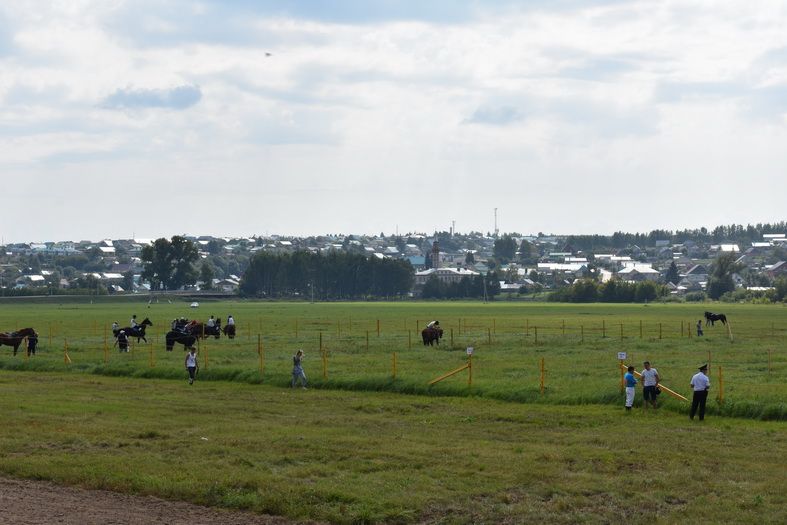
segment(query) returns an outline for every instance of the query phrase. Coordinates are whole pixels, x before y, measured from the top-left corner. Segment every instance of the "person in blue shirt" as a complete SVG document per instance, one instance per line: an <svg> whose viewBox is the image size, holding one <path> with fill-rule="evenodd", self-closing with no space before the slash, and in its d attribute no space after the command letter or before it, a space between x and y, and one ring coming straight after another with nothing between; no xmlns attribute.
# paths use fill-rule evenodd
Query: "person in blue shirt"
<svg viewBox="0 0 787 525"><path fill-rule="evenodd" d="M630 411L633 405L635 395L637 380L634 376L634 367L628 365L627 372L624 376L625 388L626 399L625 404L626 411Z"/></svg>

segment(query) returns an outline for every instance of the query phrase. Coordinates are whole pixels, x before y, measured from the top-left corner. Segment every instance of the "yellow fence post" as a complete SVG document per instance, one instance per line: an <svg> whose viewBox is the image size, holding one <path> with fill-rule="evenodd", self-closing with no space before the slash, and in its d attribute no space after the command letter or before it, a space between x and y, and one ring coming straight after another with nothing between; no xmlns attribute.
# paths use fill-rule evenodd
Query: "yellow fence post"
<svg viewBox="0 0 787 525"><path fill-rule="evenodd" d="M605 324L605 320L602 320L602 338L606 338L606 331Z"/></svg>
<svg viewBox="0 0 787 525"><path fill-rule="evenodd" d="M69 364L71 363L71 360L68 354L68 346L67 339L64 339L64 364L68 365Z"/></svg>
<svg viewBox="0 0 787 525"><path fill-rule="evenodd" d="M538 329L536 325L534 328L534 342L536 346L538 343Z"/></svg>
<svg viewBox="0 0 787 525"><path fill-rule="evenodd" d="M450 342L452 349L454 345L454 332L452 327L450 330Z"/></svg>
<svg viewBox="0 0 787 525"><path fill-rule="evenodd" d="M719 366L719 372L718 370L719 375L718 379L719 383L718 396L718 402L719 404L723 404L724 400L724 390L723 373L722 368L723 367Z"/></svg>
<svg viewBox="0 0 787 525"><path fill-rule="evenodd" d="M584 343L584 327L585 326L581 325L581 338L580 343Z"/></svg>
<svg viewBox="0 0 787 525"><path fill-rule="evenodd" d="M258 334L258 338L257 347L259 362L259 370L261 379L264 373L264 348L261 340L261 336L262 335Z"/></svg>
<svg viewBox="0 0 787 525"><path fill-rule="evenodd" d="M492 345L492 339L491 332L490 328L487 328L488 336L488 344Z"/></svg>
<svg viewBox="0 0 787 525"><path fill-rule="evenodd" d="M659 323L659 340L663 339L662 338L662 323Z"/></svg>
<svg viewBox="0 0 787 525"><path fill-rule="evenodd" d="M380 334L380 320L378 319L376 325L377 335L379 338Z"/></svg>
<svg viewBox="0 0 787 525"><path fill-rule="evenodd" d="M322 357L323 370L322 368L323 374L323 379L327 381L327 370L328 364L327 349L323 352Z"/></svg>
<svg viewBox="0 0 787 525"><path fill-rule="evenodd" d="M396 379L397 373L397 357L396 352L393 352L392 359L392 375L394 380Z"/></svg>
<svg viewBox="0 0 787 525"><path fill-rule="evenodd" d="M540 363L540 392L542 396L544 394L545 386L545 360L542 356Z"/></svg>

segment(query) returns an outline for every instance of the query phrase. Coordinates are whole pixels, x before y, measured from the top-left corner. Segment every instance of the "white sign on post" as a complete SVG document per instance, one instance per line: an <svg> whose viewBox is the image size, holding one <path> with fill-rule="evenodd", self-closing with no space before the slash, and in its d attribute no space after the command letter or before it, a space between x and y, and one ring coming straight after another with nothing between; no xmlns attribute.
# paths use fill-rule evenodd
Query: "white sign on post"
<svg viewBox="0 0 787 525"><path fill-rule="evenodd" d="M627 358L627 353L625 352L618 352L617 355L618 359L621 360L626 360Z"/></svg>
<svg viewBox="0 0 787 525"><path fill-rule="evenodd" d="M474 348L472 347L467 347L466 351L467 353L467 355L472 355L474 351Z"/></svg>

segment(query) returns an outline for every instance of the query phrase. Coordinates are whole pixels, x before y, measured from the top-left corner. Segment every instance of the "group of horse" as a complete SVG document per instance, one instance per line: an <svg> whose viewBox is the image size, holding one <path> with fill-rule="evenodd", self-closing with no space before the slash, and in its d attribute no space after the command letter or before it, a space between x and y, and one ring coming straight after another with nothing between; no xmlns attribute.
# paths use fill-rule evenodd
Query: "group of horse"
<svg viewBox="0 0 787 525"><path fill-rule="evenodd" d="M232 340L235 336L236 330L234 324L225 325L222 329L221 319L216 319L214 326L198 321L181 318L173 321L171 329L165 336L166 351L171 351L176 343L182 344L187 349L193 347L197 340L209 337L220 338L222 333ZM127 338L136 338L138 343L142 341L147 342L146 335L146 327L154 325L148 317L135 327L113 328L113 334L116 339L122 330Z"/></svg>
<svg viewBox="0 0 787 525"><path fill-rule="evenodd" d="M182 344L187 349L192 348L198 339L213 337L218 340L222 333L230 339L234 339L236 332L236 328L234 324L227 324L222 327L220 318L215 319L213 326L199 321L190 321L184 318L173 320L172 329L165 336L166 351L172 351L176 343Z"/></svg>

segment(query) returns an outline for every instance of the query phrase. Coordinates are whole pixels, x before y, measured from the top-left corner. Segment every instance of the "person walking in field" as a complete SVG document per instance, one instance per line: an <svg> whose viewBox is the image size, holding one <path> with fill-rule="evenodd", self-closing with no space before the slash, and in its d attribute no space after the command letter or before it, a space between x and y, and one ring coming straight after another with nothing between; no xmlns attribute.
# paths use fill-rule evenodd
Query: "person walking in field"
<svg viewBox="0 0 787 525"><path fill-rule="evenodd" d="M119 330L117 337L113 346L117 346L120 352L128 352L128 346L129 342L125 330Z"/></svg>
<svg viewBox="0 0 787 525"><path fill-rule="evenodd" d="M634 367L628 365L627 372L624 376L625 388L625 407L626 411L630 411L633 405L635 395L637 380L634 376Z"/></svg>
<svg viewBox="0 0 787 525"><path fill-rule="evenodd" d="M660 379L657 370L651 367L650 361L644 361L644 368L640 374L643 382L643 389L644 407L647 411L649 403L653 408L657 408L657 403L658 386Z"/></svg>
<svg viewBox="0 0 787 525"><path fill-rule="evenodd" d="M697 337L701 337L703 336L702 319L698 320L696 328L697 330Z"/></svg>
<svg viewBox="0 0 787 525"><path fill-rule="evenodd" d="M185 358L185 367L188 372L189 378L188 382L192 386L195 379L198 368L198 361L195 347L191 347Z"/></svg>
<svg viewBox="0 0 787 525"><path fill-rule="evenodd" d="M699 420L704 421L705 410L708 393L710 386L710 381L706 374L708 368L707 364L703 364L699 369L699 372L692 377L690 384L693 390L693 395L690 413L690 419L693 420L698 410L699 410Z"/></svg>
<svg viewBox="0 0 787 525"><path fill-rule="evenodd" d="M304 353L302 349L299 349L293 357L293 366L291 388L295 388L297 382L300 380L303 389L307 389L307 381L305 373L302 366L302 360L304 356Z"/></svg>

